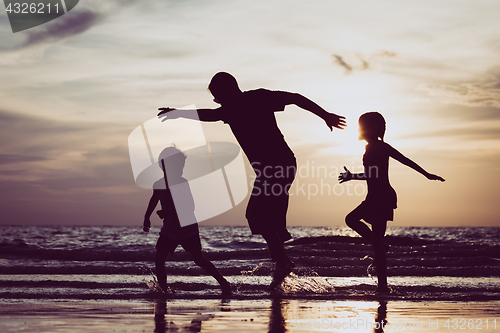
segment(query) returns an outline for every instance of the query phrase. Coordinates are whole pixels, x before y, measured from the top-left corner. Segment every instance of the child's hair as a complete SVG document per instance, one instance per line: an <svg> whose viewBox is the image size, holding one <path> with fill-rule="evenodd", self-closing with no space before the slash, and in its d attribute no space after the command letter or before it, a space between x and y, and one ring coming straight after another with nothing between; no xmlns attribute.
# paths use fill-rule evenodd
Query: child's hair
<svg viewBox="0 0 500 333"><path fill-rule="evenodd" d="M386 128L386 123L384 117L378 112L368 112L361 115L359 119L359 125L366 130L380 138L383 142Z"/></svg>
<svg viewBox="0 0 500 333"><path fill-rule="evenodd" d="M239 87L235 77L230 74L226 72L217 72L213 77L208 87L209 91L215 96L219 96L225 92L230 91L230 92L235 91L239 91Z"/></svg>
<svg viewBox="0 0 500 333"><path fill-rule="evenodd" d="M161 169L163 169L162 164L162 159L165 165L167 174L168 174L168 169L175 170L181 170L184 168L186 157L186 155L180 150L175 145L163 149L158 158L158 162Z"/></svg>

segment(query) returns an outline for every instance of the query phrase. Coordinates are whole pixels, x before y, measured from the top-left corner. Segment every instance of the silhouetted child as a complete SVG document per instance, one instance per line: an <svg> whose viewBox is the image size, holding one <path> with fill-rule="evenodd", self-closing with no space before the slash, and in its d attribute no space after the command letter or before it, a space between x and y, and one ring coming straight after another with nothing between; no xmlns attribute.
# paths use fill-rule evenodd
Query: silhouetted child
<svg viewBox="0 0 500 333"><path fill-rule="evenodd" d="M151 225L150 218L159 201L163 210L157 211L158 216L163 219L163 225L156 246L155 264L158 283L163 290L167 293L167 277L165 267L166 257L180 245L191 254L194 262L219 282L224 296L231 296L231 288L229 283L212 263L204 257L201 251L201 245L198 226L194 214L194 201L187 180L182 177L186 157L181 151L174 147L168 147L163 150L159 158L159 163L164 173L164 177L154 183L152 196L150 200L145 214L143 230L148 233ZM176 185L176 205L171 190L171 188ZM179 216L193 224L186 225L180 222Z"/></svg>
<svg viewBox="0 0 500 333"><path fill-rule="evenodd" d="M445 181L441 177L428 173L414 162L383 141L386 127L385 119L379 112L369 112L362 115L359 119L360 140L367 140L366 150L363 159L364 173L353 174L344 166L345 172L338 177L340 183L358 179L367 181L368 192L366 198L362 203L346 216L346 224L358 233L368 242L372 244L375 255L375 263L378 280L377 294L390 291L387 285L387 272L386 253L388 249L388 245L384 243L384 237L387 221L393 221L393 211L397 206L397 198L396 193L389 183L388 169L390 157L422 174L430 180ZM371 230L366 223L371 224Z"/></svg>

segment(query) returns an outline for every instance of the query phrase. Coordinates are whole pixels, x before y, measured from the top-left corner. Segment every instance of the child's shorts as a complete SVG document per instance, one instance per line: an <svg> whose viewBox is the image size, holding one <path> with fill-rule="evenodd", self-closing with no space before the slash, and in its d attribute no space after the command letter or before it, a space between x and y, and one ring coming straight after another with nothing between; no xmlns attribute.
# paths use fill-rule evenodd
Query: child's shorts
<svg viewBox="0 0 500 333"><path fill-rule="evenodd" d="M353 210L349 215L353 215L360 219L362 219L368 223L372 224L373 222L384 221L393 221L394 215L394 208L389 205L382 205L371 203L364 200L360 205Z"/></svg>
<svg viewBox="0 0 500 333"><path fill-rule="evenodd" d="M161 254L166 255L170 254L174 252L178 245L182 246L186 252L200 252L202 248L201 245L199 234L195 234L186 238L178 239L172 239L165 235L160 235L156 245L156 249L157 253Z"/></svg>

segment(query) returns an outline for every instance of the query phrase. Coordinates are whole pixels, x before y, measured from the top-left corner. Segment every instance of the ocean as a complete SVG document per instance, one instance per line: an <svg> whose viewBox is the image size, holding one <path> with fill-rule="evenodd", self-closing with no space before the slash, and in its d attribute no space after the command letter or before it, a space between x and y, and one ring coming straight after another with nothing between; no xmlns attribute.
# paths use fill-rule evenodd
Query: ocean
<svg viewBox="0 0 500 333"><path fill-rule="evenodd" d="M154 226L149 233L144 233L140 226L127 227L107 226L3 226L0 238L0 304L14 304L39 300L152 300L160 296L154 281L154 248L160 228ZM395 300L484 301L500 300L500 228L490 227L388 227L386 242L391 246L388 255L388 281L393 291L386 298ZM279 292L282 297L292 299L358 300L373 300L377 278L372 267L373 253L370 246L365 244L348 228L289 227L294 238L286 243L287 251L297 267L284 282ZM261 237L251 235L248 227L200 226L201 243L206 257L214 263L234 287L234 300L254 300L270 298L266 288L271 281L273 265L270 261L265 243ZM179 246L167 262L168 283L173 292L167 297L175 299L220 299L220 291L217 282L191 261L190 255Z"/></svg>

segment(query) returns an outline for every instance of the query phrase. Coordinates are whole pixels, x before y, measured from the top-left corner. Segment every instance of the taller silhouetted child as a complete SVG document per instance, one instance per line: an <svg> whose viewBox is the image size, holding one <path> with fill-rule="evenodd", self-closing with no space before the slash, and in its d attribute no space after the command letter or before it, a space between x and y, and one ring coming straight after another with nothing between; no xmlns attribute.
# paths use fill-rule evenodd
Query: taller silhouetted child
<svg viewBox="0 0 500 333"><path fill-rule="evenodd" d="M387 270L386 253L389 246L383 241L388 221L393 221L393 212L397 205L397 194L390 184L388 172L389 166L389 156L420 173L430 180L445 181L441 177L429 173L384 141L386 126L385 118L379 112L369 112L362 115L359 119L359 139L368 141L363 159L364 173L353 174L344 166L345 173L341 173L338 179L342 183L352 180L366 180L368 189L366 199L357 207L346 216L345 220L347 225L358 233L368 242L372 244L375 255L375 263L378 281L377 293L384 293L390 291L387 284ZM366 223L371 224L371 230Z"/></svg>

